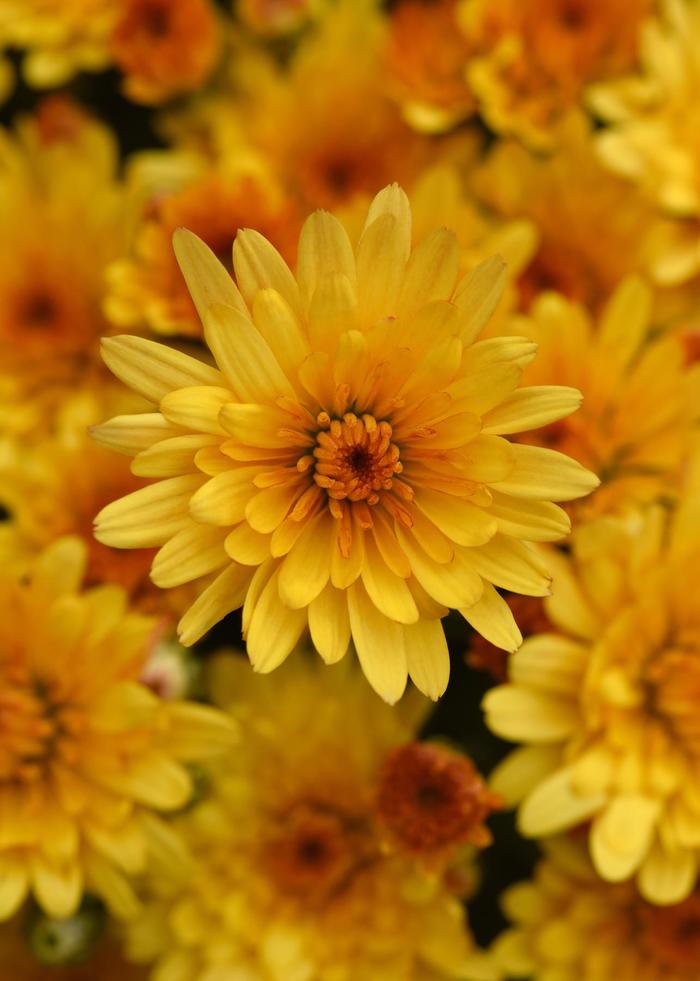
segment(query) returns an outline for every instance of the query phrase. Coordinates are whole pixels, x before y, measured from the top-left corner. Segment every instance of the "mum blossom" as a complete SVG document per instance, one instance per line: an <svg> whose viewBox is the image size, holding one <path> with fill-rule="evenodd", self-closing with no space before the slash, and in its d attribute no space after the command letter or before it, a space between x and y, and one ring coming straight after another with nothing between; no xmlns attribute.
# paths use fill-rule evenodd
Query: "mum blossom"
<svg viewBox="0 0 700 981"><path fill-rule="evenodd" d="M254 230L239 232L232 253L238 287L205 245L184 229L175 235L175 247L217 368L145 339L126 336L104 340L104 358L116 375L159 406L159 412L117 418L96 429L99 441L134 455L133 472L159 480L105 507L97 517L96 537L115 547L161 546L150 572L155 583L166 588L216 573L178 625L182 643L192 644L227 613L241 606L248 653L257 671L270 672L288 656L308 626L315 646L327 664L342 658L352 638L368 681L389 702L401 697L409 673L420 690L436 699L446 688L450 660L439 620L453 607L493 642L514 650L522 638L495 586L537 596L549 592L549 576L529 542L558 539L570 529L567 517L553 501L580 497L597 485L597 477L555 450L511 444L502 436L561 418L579 406L578 390L555 386L518 389L522 368L534 356L535 344L523 338L475 339L501 296L506 270L498 257L486 261L458 282L459 248L453 232L439 228L412 250L410 209L404 192L395 184L376 195L356 250L339 221L321 211L309 217L301 234L296 278L273 247Z"/></svg>
<svg viewBox="0 0 700 981"><path fill-rule="evenodd" d="M493 786L512 803L519 803L520 831L531 837L549 836L585 824L591 857L598 874L609 882L633 881L648 902L667 906L685 900L697 885L700 854L700 797L697 777L700 760L698 705L700 698L700 602L696 572L700 548L697 496L667 520L660 507L623 518L597 519L574 532L571 556L553 555L554 594L544 602L553 629L528 638L510 660L509 683L490 690L484 704L488 724L499 736L525 744L506 758L494 775Z"/></svg>
<svg viewBox="0 0 700 981"><path fill-rule="evenodd" d="M30 893L49 916L63 918L76 913L84 890L100 896L116 916L129 916L138 911L138 902L129 880L155 862L183 867L187 854L158 812L180 809L192 796L192 780L186 764L209 759L233 744L233 725L224 715L211 708L182 701L164 702L138 680L158 626L156 619L128 611L123 590L107 584L82 592L80 586L86 563L86 545L74 536L58 539L39 556L30 575L18 583L7 571L0 576L0 911L0 921L13 916Z"/></svg>

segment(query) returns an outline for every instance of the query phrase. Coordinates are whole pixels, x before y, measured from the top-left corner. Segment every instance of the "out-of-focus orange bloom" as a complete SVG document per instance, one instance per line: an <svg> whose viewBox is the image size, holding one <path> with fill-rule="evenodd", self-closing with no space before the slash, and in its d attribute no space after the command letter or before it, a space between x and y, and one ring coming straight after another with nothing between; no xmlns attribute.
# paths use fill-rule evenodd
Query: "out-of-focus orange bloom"
<svg viewBox="0 0 700 981"><path fill-rule="evenodd" d="M210 0L122 0L123 6L110 40L110 48L116 65L125 75L123 87L127 96L137 102L154 103L184 92L192 91L204 83L216 64L220 49L220 37L216 14Z"/></svg>

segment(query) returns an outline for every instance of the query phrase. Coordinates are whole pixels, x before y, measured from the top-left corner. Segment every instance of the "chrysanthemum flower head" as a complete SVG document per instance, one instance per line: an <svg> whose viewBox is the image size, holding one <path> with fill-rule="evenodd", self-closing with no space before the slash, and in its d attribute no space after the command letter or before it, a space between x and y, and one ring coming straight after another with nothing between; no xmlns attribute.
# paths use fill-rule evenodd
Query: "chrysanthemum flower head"
<svg viewBox="0 0 700 981"><path fill-rule="evenodd" d="M514 925L497 939L492 952L508 978L556 977L558 981L601 981L614 978L626 981L695 981L700 972L700 896L695 892L681 903L665 907L655 906L642 899L631 885L601 882L579 845L563 839L550 844L531 881L519 883L506 891L503 900L504 911Z"/></svg>
<svg viewBox="0 0 700 981"><path fill-rule="evenodd" d="M127 96L136 102L157 103L176 95L192 91L203 85L214 68L221 49L220 29L214 5L208 0L178 0L177 4L169 0L119 0L119 13L109 40L109 50L116 65L124 74L123 87Z"/></svg>
<svg viewBox="0 0 700 981"><path fill-rule="evenodd" d="M568 530L568 518L552 501L582 496L598 483L593 475L555 450L511 444L501 435L567 416L581 401L578 391L558 386L518 390L522 367L534 355L534 344L519 338L475 339L499 297L505 273L500 259L489 260L458 282L459 249L454 235L442 228L411 250L410 210L404 193L394 185L376 196L356 251L337 220L320 211L302 229L296 278L270 243L253 231L238 233L233 256L238 288L200 240L184 230L176 236L176 250L218 368L133 336L105 340L105 359L118 376L160 406L160 412L118 419L97 429L98 440L134 455L139 473L164 479L105 508L97 517L97 539L117 547L162 546L151 571L157 585L176 585L219 570L219 574L179 623L181 639L189 645L226 614L242 605L249 654L257 670L270 671L286 658L307 628L322 657L330 663L343 657L351 637L370 682L389 701L402 695L408 672L421 690L437 698L448 681L448 654L439 620L452 606L495 642L513 650L521 637L494 585L539 596L549 592L549 577L526 542L558 539Z"/></svg>
<svg viewBox="0 0 700 981"><path fill-rule="evenodd" d="M143 871L150 860L183 862L183 850L157 813L183 807L193 791L186 763L208 757L233 743L231 722L213 709L184 702L163 702L137 681L155 632L156 620L127 611L124 592L109 584L79 593L85 562L85 546L78 538L61 538L41 554L29 578L18 581L5 572L0 583L0 651L0 809L3 832L0 844L0 919L10 918L30 892L49 916L67 917L77 910L84 889L100 895L117 915L132 915L138 907L128 878Z"/></svg>
<svg viewBox="0 0 700 981"><path fill-rule="evenodd" d="M185 175L172 174L182 163L176 153L154 162L152 153L148 155L143 168L133 163L132 194L147 199L136 219L136 227L129 255L118 260L109 267L107 274L109 286L105 307L109 320L122 327L146 327L159 333L201 336L201 324L179 269L172 247L172 234L179 227L186 227L198 235L221 260L230 267L233 241L238 228L255 227L287 258L292 257L300 222L279 189L274 188L271 177L252 173L234 173L198 159L184 164Z"/></svg>
<svg viewBox="0 0 700 981"><path fill-rule="evenodd" d="M516 0L461 0L459 14L464 34L469 46L478 52L466 66L469 82L487 122L496 132L514 134L534 147L549 147L556 139L556 125L565 113L579 102L586 84L612 77L630 68L636 60L638 27L652 6L650 0L608 0L604 3L591 3L586 0L531 0L527 4Z"/></svg>
<svg viewBox="0 0 700 981"><path fill-rule="evenodd" d="M493 785L513 802L522 800L519 817L521 830L529 836L549 835L590 821L590 853L599 875L615 883L635 877L642 895L653 904L677 904L690 894L696 883L700 827L696 773L700 751L697 728L697 707L700 690L700 606L694 571L700 550L697 498L679 508L669 523L655 506L638 516L601 519L579 528L574 534L572 556L551 555L555 591L544 603L554 629L527 639L510 661L510 682L489 692L484 702L488 723L500 736L527 744L502 763Z"/></svg>
<svg viewBox="0 0 700 981"><path fill-rule="evenodd" d="M472 853L464 845L470 825L476 831L486 813L466 812L467 789L483 801L489 793L467 759L453 751L412 741L426 707L420 695L391 710L370 691L356 667L349 662L326 671L315 660L299 658L283 667L279 679L255 677L243 657L214 659L213 691L240 724L241 742L227 763L210 768L208 789L202 801L175 821L191 847L195 865L190 875L149 878L143 916L129 925L127 951L136 961L155 962L156 976L175 976L187 981L227 974L276 981L293 978L382 979L496 981L493 968L472 942L454 883L473 877ZM338 718L363 719L350 740ZM396 769L397 752L415 762L408 770ZM426 750L427 766L419 763L419 748Z"/></svg>
<svg viewBox="0 0 700 981"><path fill-rule="evenodd" d="M700 414L700 367L688 366L681 339L673 332L652 334L653 291L638 278L629 277L618 285L596 321L582 307L551 293L541 294L532 307L529 319L518 319L518 330L538 344L538 357L525 369L524 380L537 386L555 381L581 389L585 400L579 413L520 439L559 449L592 469L601 479L601 487L578 507L590 514L614 511L677 493Z"/></svg>
<svg viewBox="0 0 700 981"><path fill-rule="evenodd" d="M645 23L640 46L640 74L611 81L593 88L589 97L594 109L611 124L598 135L596 143L601 157L613 170L637 183L656 201L673 215L696 218L700 213L700 175L696 135L699 121L700 68L697 57L697 47L700 42L700 12L693 0L664 0L659 5L659 14Z"/></svg>

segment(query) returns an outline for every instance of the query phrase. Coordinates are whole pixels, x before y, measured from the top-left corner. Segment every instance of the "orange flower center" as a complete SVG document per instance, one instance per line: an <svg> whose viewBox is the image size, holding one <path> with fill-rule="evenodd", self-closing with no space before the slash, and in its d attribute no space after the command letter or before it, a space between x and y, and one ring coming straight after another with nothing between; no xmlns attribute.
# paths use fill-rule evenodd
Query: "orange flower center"
<svg viewBox="0 0 700 981"><path fill-rule="evenodd" d="M372 415L363 415L360 419L352 413L346 413L342 420L332 419L324 412L317 417L317 422L322 428L317 437L317 444L313 451L315 460L314 479L317 485L325 490L332 501L348 500L352 502L364 501L371 506L379 503L381 490L391 490L394 476L402 471L398 447L391 442L392 428L387 421L377 422Z"/></svg>
<svg viewBox="0 0 700 981"><path fill-rule="evenodd" d="M414 853L437 852L465 843L485 846L492 839L483 822L490 812L500 806L500 799L489 791L470 760L441 746L412 742L393 751L386 761L381 774L378 798L378 815L398 846Z"/></svg>
<svg viewBox="0 0 700 981"><path fill-rule="evenodd" d="M644 679L649 691L648 707L652 713L662 718L672 737L692 756L700 757L700 658L696 651L680 650L667 650L647 668Z"/></svg>
<svg viewBox="0 0 700 981"><path fill-rule="evenodd" d="M7 782L26 784L41 779L50 760L58 755L64 755L65 746L61 746L61 739L75 726L69 709L53 696L49 689L41 682L27 677L19 670L5 680L0 691L0 783Z"/></svg>
<svg viewBox="0 0 700 981"><path fill-rule="evenodd" d="M365 861L367 846L362 826L328 807L314 803L303 803L284 816L282 830L265 845L264 861L277 887L287 894L303 897L307 900L320 899L339 889L350 880L355 869Z"/></svg>

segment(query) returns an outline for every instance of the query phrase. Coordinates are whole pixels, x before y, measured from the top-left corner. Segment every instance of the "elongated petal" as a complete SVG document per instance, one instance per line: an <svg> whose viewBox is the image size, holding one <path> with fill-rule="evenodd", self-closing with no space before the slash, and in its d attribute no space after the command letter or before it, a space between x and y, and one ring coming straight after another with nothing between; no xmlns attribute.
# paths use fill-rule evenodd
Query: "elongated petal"
<svg viewBox="0 0 700 981"><path fill-rule="evenodd" d="M218 420L219 413L222 407L233 400L233 393L228 388L205 386L193 386L179 389L163 397L161 401L161 412L171 423L196 432L225 436L225 432Z"/></svg>
<svg viewBox="0 0 700 981"><path fill-rule="evenodd" d="M287 265L276 249L257 230L245 229L237 234L233 248L233 264L239 287L248 305L252 309L256 293L263 289L275 289L296 313L300 312L300 299L297 283Z"/></svg>
<svg viewBox="0 0 700 981"><path fill-rule="evenodd" d="M252 611L246 637L248 655L255 670L262 673L268 673L280 665L296 646L307 623L306 609L293 610L283 604L279 595L278 572L275 572L264 587Z"/></svg>
<svg viewBox="0 0 700 981"><path fill-rule="evenodd" d="M600 482L596 476L572 459L557 451L535 446L512 444L514 466L505 479L494 482L494 488L503 493L527 499L542 499L556 501L565 501L575 499L586 495L596 488Z"/></svg>
<svg viewBox="0 0 700 981"><path fill-rule="evenodd" d="M173 233L173 246L178 263L181 269L201 321L204 322L206 312L212 305L221 304L239 309L242 313L246 312L244 301L231 276L207 245L188 229L180 228Z"/></svg>
<svg viewBox="0 0 700 981"><path fill-rule="evenodd" d="M279 595L283 602L293 609L298 609L306 606L319 595L326 585L330 576L331 553L334 535L334 521L328 511L324 511L306 523L304 530L285 558L280 568L279 577Z"/></svg>
<svg viewBox="0 0 700 981"><path fill-rule="evenodd" d="M222 407L219 416L219 420L228 433L241 443L262 448L280 449L289 447L289 436L279 433L280 429L289 425L289 417L274 406L245 403L230 403Z"/></svg>
<svg viewBox="0 0 700 981"><path fill-rule="evenodd" d="M509 606L503 598L489 582L483 582L482 595L475 603L467 607L460 608L459 612L475 630L496 647L511 652L516 651L522 642L522 636Z"/></svg>
<svg viewBox="0 0 700 981"><path fill-rule="evenodd" d="M239 400L245 402L272 402L280 396L294 396L294 391L268 344L249 318L236 309L219 305L208 308L205 318L205 334L207 342L229 384Z"/></svg>
<svg viewBox="0 0 700 981"><path fill-rule="evenodd" d="M352 636L363 671L371 685L383 699L392 705L402 696L407 680L407 666L403 627L380 613L371 601L361 583L357 582L348 588L348 606Z"/></svg>
<svg viewBox="0 0 700 981"><path fill-rule="evenodd" d="M590 839L591 856L600 875L608 881L619 882L629 878L639 867L649 851L659 814L660 801L638 794L624 794L614 798L601 814L597 816L592 825Z"/></svg>
<svg viewBox="0 0 700 981"><path fill-rule="evenodd" d="M256 491L252 481L258 469L251 467L242 467L218 474L205 482L192 497L189 503L189 513L196 521L207 524L221 526L232 526L243 520L247 504Z"/></svg>
<svg viewBox="0 0 700 981"><path fill-rule="evenodd" d="M223 543L225 533L218 528L191 522L188 526L179 531L160 549L155 558L151 570L151 580L161 588L171 588L212 573L228 562Z"/></svg>
<svg viewBox="0 0 700 981"><path fill-rule="evenodd" d="M120 380L150 401L157 403L168 393L181 388L198 385L220 386L223 380L220 372L208 365L163 344L136 336L120 335L102 339L102 357L109 368Z"/></svg>
<svg viewBox="0 0 700 981"><path fill-rule="evenodd" d="M89 427L90 436L99 444L126 455L133 456L160 441L183 434L182 428L165 419L161 413L145 413L136 415L124 415L115 417L102 424Z"/></svg>
<svg viewBox="0 0 700 981"><path fill-rule="evenodd" d="M343 658L347 651L350 640L350 623L346 595L343 590L337 590L330 584L309 604L308 619L312 642L326 664L333 664Z"/></svg>
<svg viewBox="0 0 700 981"><path fill-rule="evenodd" d="M388 213L381 215L365 228L357 248L357 271L360 327L367 327L382 318L395 313L407 252L401 230L394 216Z"/></svg>
<svg viewBox="0 0 700 981"><path fill-rule="evenodd" d="M350 285L354 286L356 277L354 255L348 234L337 218L325 211L317 211L306 220L300 235L298 252L297 277L303 300L307 308L320 281L331 275L341 275L347 278Z"/></svg>
<svg viewBox="0 0 700 981"><path fill-rule="evenodd" d="M501 535L497 535L486 544L469 550L468 555L469 562L479 575L499 587L532 596L544 596L550 593L551 577L533 549L524 543Z"/></svg>
<svg viewBox="0 0 700 981"><path fill-rule="evenodd" d="M417 623L404 627L404 639L408 671L411 678L418 689L429 698L435 700L443 694L447 687L450 670L449 653L441 621L437 620L420 619Z"/></svg>
<svg viewBox="0 0 700 981"><path fill-rule="evenodd" d="M187 516L190 500L206 478L199 473L166 479L138 490L106 506L95 518L95 537L103 543L125 548L151 547L162 545L188 523Z"/></svg>
<svg viewBox="0 0 700 981"><path fill-rule="evenodd" d="M507 277L506 265L499 256L494 256L477 265L462 281L455 292L454 301L459 308L462 315L462 323L461 336L464 343L471 343L478 335L493 313L503 293Z"/></svg>
<svg viewBox="0 0 700 981"><path fill-rule="evenodd" d="M564 510L551 502L516 498L492 490L492 502L487 512L496 520L500 532L511 537L533 542L555 541L566 536L571 528L570 519Z"/></svg>
<svg viewBox="0 0 700 981"><path fill-rule="evenodd" d="M436 230L421 241L413 251L408 262L397 310L399 317L409 315L420 306L424 305L434 300L448 300L451 296L457 279L460 257L460 250L456 235L448 229L442 228Z"/></svg>
<svg viewBox="0 0 700 981"><path fill-rule="evenodd" d="M605 798L602 794L580 795L573 790L570 769L564 768L555 772L546 778L530 793L521 806L518 818L518 826L523 835L536 837L558 833L586 821L599 811L605 802Z"/></svg>
<svg viewBox="0 0 700 981"><path fill-rule="evenodd" d="M311 350L299 319L285 299L274 289L265 289L256 293L253 303L253 316L256 327L272 351L283 372L290 379L294 377L299 366Z"/></svg>
<svg viewBox="0 0 700 981"><path fill-rule="evenodd" d="M170 477L197 471L195 456L198 450L206 446L214 445L220 441L214 435L186 434L163 440L139 452L132 462L131 469L134 474L144 477Z"/></svg>
<svg viewBox="0 0 700 981"><path fill-rule="evenodd" d="M483 587L482 579L466 561L461 550L456 551L451 561L443 564L438 563L428 556L412 538L410 534L398 528L397 537L409 560L415 578L431 597L446 606L454 608L469 607L480 598Z"/></svg>
<svg viewBox="0 0 700 981"><path fill-rule="evenodd" d="M495 535L498 529L498 523L488 510L477 507L469 502L440 492L423 488L416 496L416 504L444 534L454 542L463 546L473 546L485 544Z"/></svg>
<svg viewBox="0 0 700 981"><path fill-rule="evenodd" d="M564 386L548 385L544 386L533 386L517 389L483 418L484 432L488 434L503 434L523 432L549 424L567 416L580 407L583 397L578 389Z"/></svg>
<svg viewBox="0 0 700 981"><path fill-rule="evenodd" d="M181 643L186 646L190 646L198 640L214 625L228 614L242 605L252 577L252 571L246 567L231 563L201 594L181 619L178 625L178 633Z"/></svg>
<svg viewBox="0 0 700 981"><path fill-rule="evenodd" d="M361 574L362 581L369 597L380 612L389 618L403 624L414 624L419 618L418 609L405 581L394 573L385 563L372 536L367 535L365 541L365 554Z"/></svg>
<svg viewBox="0 0 700 981"><path fill-rule="evenodd" d="M543 692L511 685L503 685L488 691L482 704L491 729L502 737L512 741L553 742L564 740L575 730L579 720L574 704L568 700Z"/></svg>

